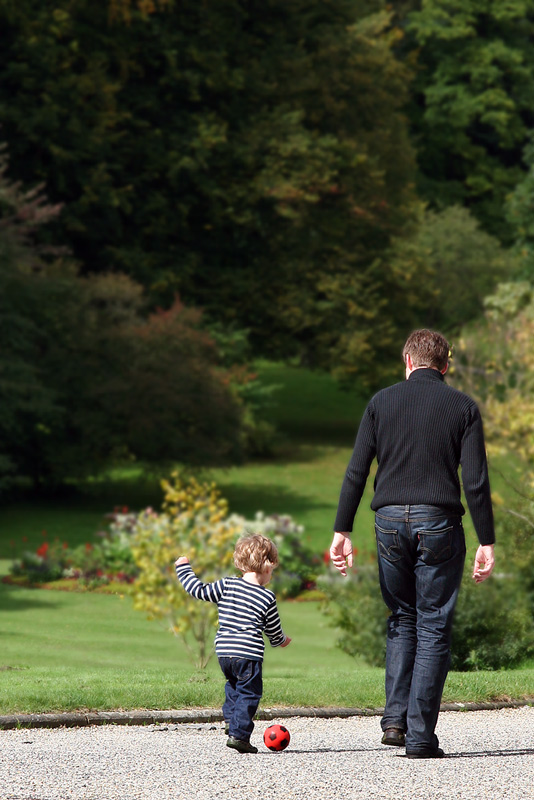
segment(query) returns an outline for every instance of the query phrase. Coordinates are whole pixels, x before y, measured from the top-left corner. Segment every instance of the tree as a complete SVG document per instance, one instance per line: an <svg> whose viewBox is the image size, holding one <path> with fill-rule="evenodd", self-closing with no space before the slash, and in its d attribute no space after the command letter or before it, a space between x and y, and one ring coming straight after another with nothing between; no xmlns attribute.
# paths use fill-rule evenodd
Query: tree
<svg viewBox="0 0 534 800"><path fill-rule="evenodd" d="M243 401L233 388L231 371L221 367L215 341L202 329L201 314L176 302L170 309L147 316L144 289L127 276L102 274L80 277L73 261L58 251L40 244L40 229L57 217L60 209L49 204L39 187L27 191L6 177L6 155L0 159L0 333L3 339L0 360L0 444L0 488L5 490L16 476L31 478L34 484L58 482L94 473L114 459L128 457L160 466L171 460L203 465L239 460L243 447Z"/></svg>
<svg viewBox="0 0 534 800"><path fill-rule="evenodd" d="M520 270L522 277L530 281L534 280L534 133L530 131L530 140L525 149L523 158L527 171L521 181L517 184L513 193L508 199L506 207L507 217L513 229L514 235L514 247L521 264Z"/></svg>
<svg viewBox="0 0 534 800"><path fill-rule="evenodd" d="M527 484L534 482L534 442L531 434L534 423L534 357L531 344L534 333L534 288L528 281L500 284L495 294L485 299L486 311L484 320L465 329L454 360L454 379L458 386L472 394L481 405L490 452L501 454L514 453L521 461L521 470L528 470Z"/></svg>
<svg viewBox="0 0 534 800"><path fill-rule="evenodd" d="M452 206L441 211L422 209L419 224L412 237L402 237L394 243L392 257L399 273L406 269L410 275L416 275L426 290L426 299L421 294L420 304L416 312L418 325L440 330L451 336L456 336L465 325L483 315L485 298L494 290L499 280L512 277L519 270L519 261L514 255L502 247L498 239L485 232L468 210L459 206Z"/></svg>
<svg viewBox="0 0 534 800"><path fill-rule="evenodd" d="M201 306L209 318L249 329L254 352L275 357L300 356L311 364L329 368L339 355L353 372L356 348L358 371L372 373L383 358L375 343L391 339L388 329L397 324L399 306L388 298L389 285L397 280L382 257L392 238L405 230L413 216L414 160L403 112L411 73L393 54L397 36L387 13L369 14L372 4L363 0L334 0L326 6L317 0L278 0L161 4L114 2L111 22L106 6L82 0L61 0L52 8L32 0L0 10L5 46L0 54L0 111L13 154L13 174L27 180L44 177L51 197L66 203L58 238L67 240L86 272L124 271L147 288L152 301L168 306L177 291L187 306Z"/></svg>
<svg viewBox="0 0 534 800"><path fill-rule="evenodd" d="M424 199L437 208L455 204L466 205L480 221L484 229L510 244L511 231L503 215L504 199L523 175L521 156L528 130L533 125L532 98L534 91L534 55L531 44L534 27L534 0L487 1L483 0L423 0L420 9L410 11L404 21L409 44L403 44L404 51L417 52L418 70L413 87L414 101L409 110L417 150L420 175L419 188Z"/></svg>
<svg viewBox="0 0 534 800"><path fill-rule="evenodd" d="M59 214L61 207L48 204L40 186L27 191L18 183L10 181L7 176L8 159L5 147L0 147L0 336L2 343L0 354L0 491L5 491L20 471L20 454L28 440L38 435L56 411L54 392L47 385L40 361L38 312L50 301L50 286L46 273L47 248L43 247L39 239L40 229Z"/></svg>
<svg viewBox="0 0 534 800"><path fill-rule="evenodd" d="M231 388L228 373L218 368L218 355L213 341L200 327L200 313L188 310L178 302L169 310L156 312L147 319L143 313L143 289L128 277L119 275L97 275L86 278L75 277L56 283L56 294L36 318L40 321L41 365L55 400L55 412L37 441L33 438L25 453L25 465L31 464L40 481L58 483L66 477L82 477L97 472L114 460L134 459L161 468L165 463L176 462L200 465L232 462L240 458L242 407Z"/></svg>

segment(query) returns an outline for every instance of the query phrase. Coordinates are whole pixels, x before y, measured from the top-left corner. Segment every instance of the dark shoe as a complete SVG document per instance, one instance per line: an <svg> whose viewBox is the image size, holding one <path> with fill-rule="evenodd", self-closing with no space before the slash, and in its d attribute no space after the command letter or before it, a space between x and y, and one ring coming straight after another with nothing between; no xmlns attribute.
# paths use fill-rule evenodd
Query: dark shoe
<svg viewBox="0 0 534 800"><path fill-rule="evenodd" d="M446 756L442 749L438 747L438 748L415 750L417 751L406 751L406 757L412 759L442 758Z"/></svg>
<svg viewBox="0 0 534 800"><path fill-rule="evenodd" d="M229 736L226 744L229 747L236 750L241 753L257 753L258 749L250 744L250 742L243 741L230 736Z"/></svg>
<svg viewBox="0 0 534 800"><path fill-rule="evenodd" d="M381 744L401 747L405 746L405 733L400 729L391 727L385 730L381 740Z"/></svg>

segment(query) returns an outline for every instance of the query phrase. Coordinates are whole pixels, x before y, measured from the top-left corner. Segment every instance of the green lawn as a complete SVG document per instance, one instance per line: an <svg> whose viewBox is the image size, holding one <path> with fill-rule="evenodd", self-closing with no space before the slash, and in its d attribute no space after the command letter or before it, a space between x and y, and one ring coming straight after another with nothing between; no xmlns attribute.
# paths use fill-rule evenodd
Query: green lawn
<svg viewBox="0 0 534 800"><path fill-rule="evenodd" d="M280 432L282 440L312 444L332 444L346 446L353 444L359 420L369 398L360 388L342 389L327 374L269 362L258 362L256 366L259 377L267 384L278 386L273 396L274 405L270 412L270 417Z"/></svg>
<svg viewBox="0 0 534 800"><path fill-rule="evenodd" d="M180 642L156 623L145 620L142 614L133 610L130 599L126 597L13 588L0 583L0 635L2 639L2 654L0 658L0 714L50 711L204 707L218 707L222 703L224 682L214 659L203 674L198 674L189 662ZM384 670L368 667L334 647L338 633L330 627L315 603L281 602L280 609L284 629L294 639L288 648L267 649L264 669L265 689L262 706L344 706L374 709L384 704ZM467 701L526 697L532 693L534 670L525 669L511 672L450 673L443 701Z"/></svg>
<svg viewBox="0 0 534 800"><path fill-rule="evenodd" d="M22 589L0 584L0 712L87 709L172 708L221 705L223 681L213 661L200 681L179 643L156 623L146 621L126 597ZM305 535L319 554L329 547L340 485L348 461L363 400L343 393L325 376L264 364L260 369L270 383L284 382L276 412L282 434L280 452L275 458L211 472L232 510L252 518L256 511L291 514L305 529ZM315 603L281 603L282 623L293 640L289 649L267 650L264 706L287 705L376 707L383 704L383 671L364 666L334 646L338 633L331 629ZM156 480L143 478L139 470L129 469L109 474L103 481L91 482L68 496L20 501L0 508L0 558L11 559L27 548L34 549L43 542L43 530L49 540L56 537L73 545L89 541L105 521L104 514L119 505L137 509L161 503L161 492ZM533 668L509 672L450 674L443 699L464 701L531 696L534 674ZM372 490L371 479L356 519L354 542L363 561L374 548L373 516L369 506ZM509 488L497 469L492 475L493 487L505 498ZM474 555L475 539L467 516L468 553ZM6 572L9 562L4 560L0 566Z"/></svg>

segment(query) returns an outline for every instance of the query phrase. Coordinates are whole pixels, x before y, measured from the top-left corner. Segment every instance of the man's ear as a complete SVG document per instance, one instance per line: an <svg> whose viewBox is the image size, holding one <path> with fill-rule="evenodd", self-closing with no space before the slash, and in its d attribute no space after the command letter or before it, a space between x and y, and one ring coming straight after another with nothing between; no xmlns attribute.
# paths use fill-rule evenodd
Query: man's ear
<svg viewBox="0 0 534 800"><path fill-rule="evenodd" d="M443 369L442 368L441 373L443 376L447 372L449 365L448 361L447 363Z"/></svg>

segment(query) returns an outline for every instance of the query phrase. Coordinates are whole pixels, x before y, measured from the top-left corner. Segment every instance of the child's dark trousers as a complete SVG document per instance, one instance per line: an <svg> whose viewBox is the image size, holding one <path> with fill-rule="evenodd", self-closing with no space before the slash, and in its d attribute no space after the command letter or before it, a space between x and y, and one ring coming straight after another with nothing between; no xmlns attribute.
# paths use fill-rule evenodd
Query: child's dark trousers
<svg viewBox="0 0 534 800"><path fill-rule="evenodd" d="M229 725L229 736L244 741L249 741L254 727L253 718L257 710L263 692L262 673L262 662L239 657L219 657L218 661L226 680L225 693L226 699L222 708L224 719Z"/></svg>

